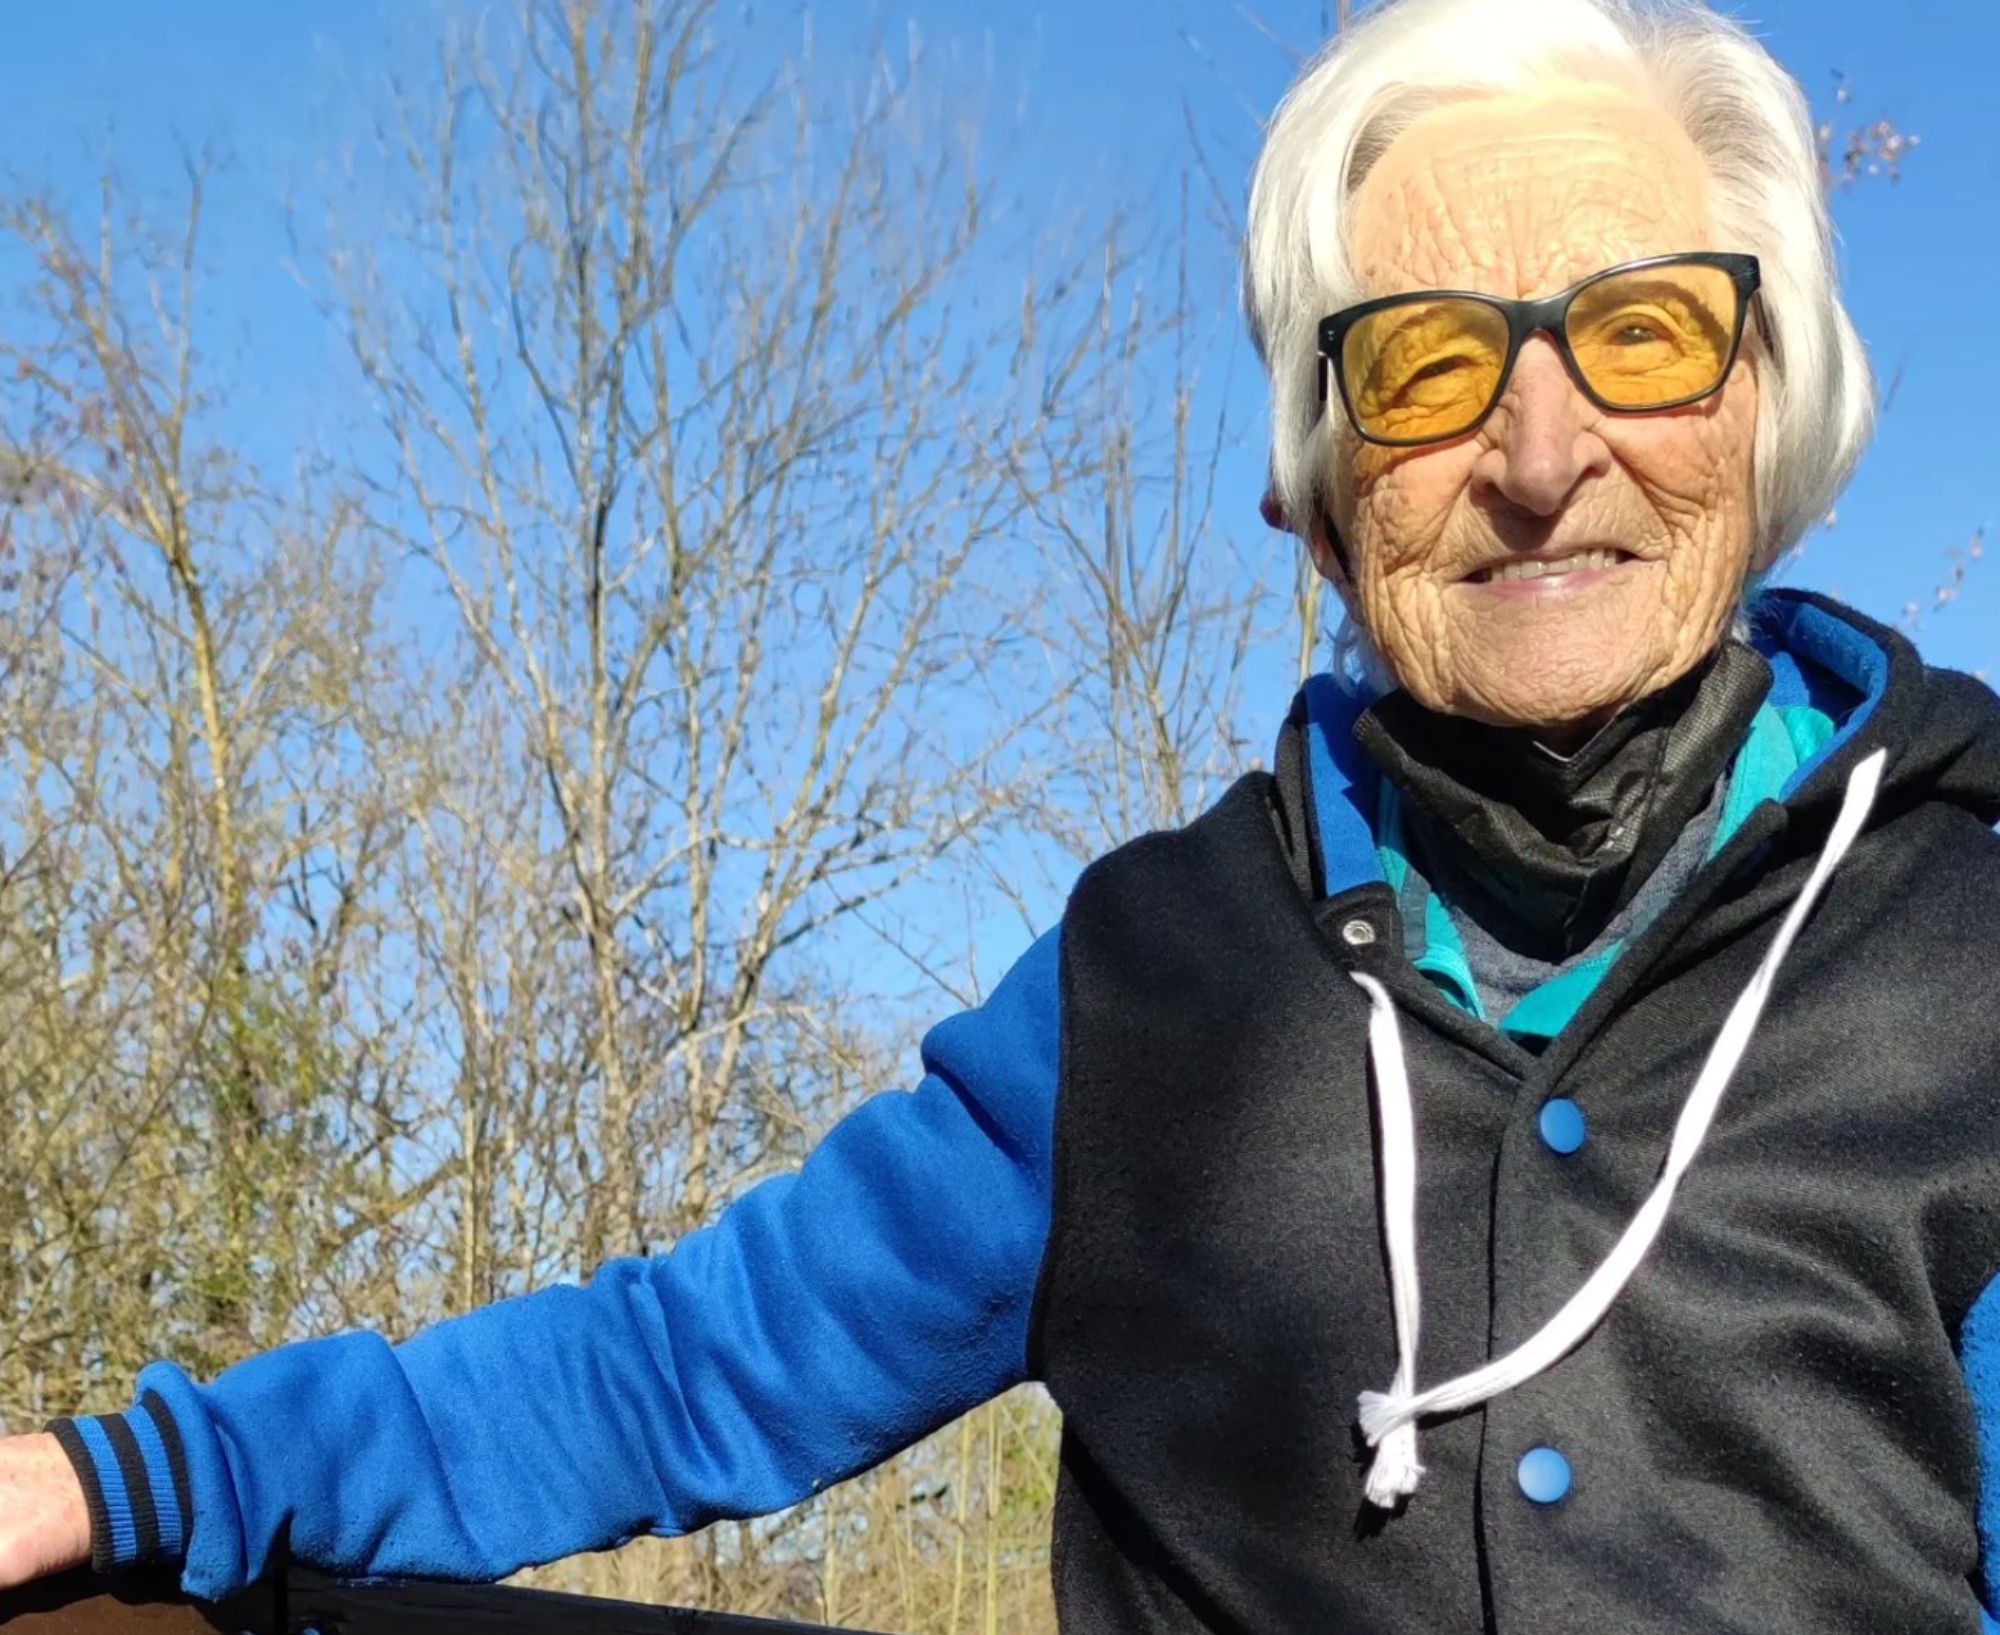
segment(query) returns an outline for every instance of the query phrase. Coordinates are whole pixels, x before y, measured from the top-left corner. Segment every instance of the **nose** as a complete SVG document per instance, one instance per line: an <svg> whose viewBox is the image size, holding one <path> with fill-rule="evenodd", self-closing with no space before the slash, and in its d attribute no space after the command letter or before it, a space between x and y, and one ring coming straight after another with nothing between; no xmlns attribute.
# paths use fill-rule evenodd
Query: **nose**
<svg viewBox="0 0 2000 1635"><path fill-rule="evenodd" d="M1568 374L1553 342L1544 334L1534 334L1525 341L1505 393L1486 425L1493 444L1480 454L1472 474L1475 494L1535 517L1548 518L1561 512L1588 478L1603 475L1610 467L1610 451L1594 429L1601 412L1584 397Z"/></svg>

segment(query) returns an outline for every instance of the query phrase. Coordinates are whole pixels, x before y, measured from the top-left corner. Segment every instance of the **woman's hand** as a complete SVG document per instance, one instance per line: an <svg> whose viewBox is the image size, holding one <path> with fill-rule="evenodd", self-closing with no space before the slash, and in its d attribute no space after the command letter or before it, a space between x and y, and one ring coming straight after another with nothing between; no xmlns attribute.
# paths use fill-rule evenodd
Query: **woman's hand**
<svg viewBox="0 0 2000 1635"><path fill-rule="evenodd" d="M90 1558L90 1525L83 1489L66 1455L51 1434L35 1434L0 1438L0 1590L87 1563Z"/></svg>

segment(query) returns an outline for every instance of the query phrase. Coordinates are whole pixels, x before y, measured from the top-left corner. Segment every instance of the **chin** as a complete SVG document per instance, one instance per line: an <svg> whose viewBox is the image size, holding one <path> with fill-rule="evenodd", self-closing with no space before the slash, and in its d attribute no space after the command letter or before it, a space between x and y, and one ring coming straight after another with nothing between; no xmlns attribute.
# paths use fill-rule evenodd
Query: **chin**
<svg viewBox="0 0 2000 1635"><path fill-rule="evenodd" d="M1497 643L1459 652L1460 664L1445 710L1493 725L1568 734L1601 724L1628 705L1669 682L1673 675L1617 643L1607 642L1602 632L1545 632L1532 641Z"/></svg>
<svg viewBox="0 0 2000 1635"><path fill-rule="evenodd" d="M1693 649L1678 663L1654 571L1622 571L1605 577L1577 575L1595 581L1552 594L1464 596L1451 623L1452 676L1446 679L1450 699L1432 706L1499 726L1567 732L1602 723L1623 708L1676 679L1703 649Z"/></svg>

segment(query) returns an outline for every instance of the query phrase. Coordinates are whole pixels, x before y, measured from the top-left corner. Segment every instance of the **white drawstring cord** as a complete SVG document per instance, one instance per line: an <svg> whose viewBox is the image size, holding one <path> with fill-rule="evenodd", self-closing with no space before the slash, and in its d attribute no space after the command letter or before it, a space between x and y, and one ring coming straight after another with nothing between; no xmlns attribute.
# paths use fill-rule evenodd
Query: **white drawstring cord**
<svg viewBox="0 0 2000 1635"><path fill-rule="evenodd" d="M1360 1393L1360 1429L1375 1453L1365 1484L1368 1502L1387 1509L1414 1492L1423 1469L1417 1459L1416 1422L1422 1417L1469 1408L1517 1386L1561 1360L1602 1319L1658 1235L1678 1186L1712 1123L1719 1101L1752 1036L1784 959L1819 895L1862 830L1880 785L1887 752L1878 750L1855 767L1826 846L1753 976L1731 1010L1676 1121L1667 1158L1654 1188L1606 1259L1542 1328L1511 1352L1461 1376L1421 1392L1414 1390L1421 1303L1415 1229L1416 1157L1412 1100L1394 1006L1380 982L1360 972L1349 973L1370 998L1369 1048L1374 1070L1381 1143L1381 1200L1399 1354L1391 1390Z"/></svg>
<svg viewBox="0 0 2000 1635"><path fill-rule="evenodd" d="M1412 1100L1394 1007L1379 982L1359 972L1350 974L1370 995L1369 1047L1379 1086L1394 1086L1393 1093L1378 1089L1377 1103L1382 1155L1381 1191L1398 1359L1390 1396L1399 1401L1414 1399L1421 1310L1416 1243L1416 1146ZM1367 1498L1375 1506L1388 1508L1414 1492L1421 1473L1414 1414L1367 1434L1376 1451L1366 1479ZM1362 1396L1364 1414L1372 1392Z"/></svg>

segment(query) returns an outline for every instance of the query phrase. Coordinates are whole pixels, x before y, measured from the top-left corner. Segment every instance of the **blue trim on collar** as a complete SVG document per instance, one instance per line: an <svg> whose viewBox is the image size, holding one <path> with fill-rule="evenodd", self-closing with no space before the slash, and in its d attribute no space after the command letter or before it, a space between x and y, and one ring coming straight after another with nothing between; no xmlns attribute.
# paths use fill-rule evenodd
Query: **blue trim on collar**
<svg viewBox="0 0 2000 1635"><path fill-rule="evenodd" d="M1772 665L1774 680L1768 703L1779 707L1807 705L1834 720L1837 730L1818 752L1799 766L1777 797L1788 800L1812 774L1863 728L1887 691L1890 657L1880 644L1849 623L1794 591L1774 590L1757 594L1750 606L1754 646Z"/></svg>
<svg viewBox="0 0 2000 1635"><path fill-rule="evenodd" d="M1396 897L1404 929L1405 954L1417 970L1434 979L1447 1001L1483 1021L1488 1020L1465 953L1461 934L1442 898L1419 877L1413 884L1402 822L1402 796L1390 779L1377 778L1378 792L1376 811L1377 857L1384 879Z"/></svg>
<svg viewBox="0 0 2000 1635"><path fill-rule="evenodd" d="M1381 776L1352 730L1370 701L1343 690L1329 673L1310 676L1303 688L1306 706L1307 780L1317 826L1324 894L1331 897L1364 884L1384 881L1376 846L1374 808Z"/></svg>
<svg viewBox="0 0 2000 1635"><path fill-rule="evenodd" d="M1564 967L1518 998L1500 1022L1501 1030L1514 1039L1536 1038L1550 1041L1560 1034L1588 999L1626 947L1626 938L1615 939L1591 956Z"/></svg>

